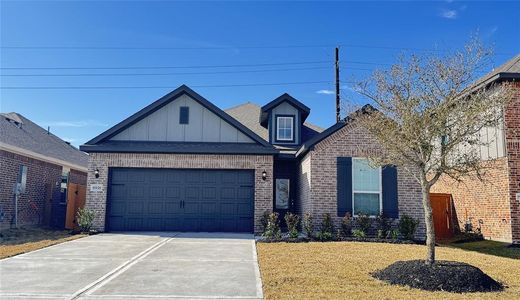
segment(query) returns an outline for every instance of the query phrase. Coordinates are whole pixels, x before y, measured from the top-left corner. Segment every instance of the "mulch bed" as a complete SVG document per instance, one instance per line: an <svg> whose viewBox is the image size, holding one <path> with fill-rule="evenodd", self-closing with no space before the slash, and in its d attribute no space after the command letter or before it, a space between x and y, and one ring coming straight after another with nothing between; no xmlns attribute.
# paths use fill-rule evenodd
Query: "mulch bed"
<svg viewBox="0 0 520 300"><path fill-rule="evenodd" d="M258 237L256 242L263 243L279 243L277 242L295 243L318 242L370 242L379 243L402 244L424 244L424 241L416 241L397 239L384 239L367 237L363 238L351 237L346 237L336 238L329 240L322 240L314 238L312 239L305 237L291 238L287 237L283 237L278 239L274 239L262 237Z"/></svg>
<svg viewBox="0 0 520 300"><path fill-rule="evenodd" d="M438 261L429 267L423 260L412 260L410 261L399 261L394 263L382 270L373 273L372 276L378 279L392 284L409 286L415 288L431 291L444 291L460 293L473 292L486 292L499 291L503 290L504 286L484 273L478 268L465 263L450 261Z"/></svg>

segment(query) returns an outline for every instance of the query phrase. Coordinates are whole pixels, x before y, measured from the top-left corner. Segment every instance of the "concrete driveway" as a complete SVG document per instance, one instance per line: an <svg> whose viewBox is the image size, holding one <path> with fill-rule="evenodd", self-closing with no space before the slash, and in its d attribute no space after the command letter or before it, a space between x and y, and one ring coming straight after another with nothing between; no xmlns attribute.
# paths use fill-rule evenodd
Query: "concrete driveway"
<svg viewBox="0 0 520 300"><path fill-rule="evenodd" d="M262 299L261 282L253 236L246 234L180 233L128 233L124 234L101 234L72 241L6 259L0 261L0 299L173 299L177 298L212 299Z"/></svg>

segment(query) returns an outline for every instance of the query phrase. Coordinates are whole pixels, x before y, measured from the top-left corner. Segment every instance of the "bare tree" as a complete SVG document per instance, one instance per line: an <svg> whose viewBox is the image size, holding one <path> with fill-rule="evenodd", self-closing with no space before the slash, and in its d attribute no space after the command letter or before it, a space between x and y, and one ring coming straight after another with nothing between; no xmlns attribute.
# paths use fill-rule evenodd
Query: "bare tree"
<svg viewBox="0 0 520 300"><path fill-rule="evenodd" d="M481 131L487 127L493 127L501 125L504 106L511 97L511 88L505 84L475 88L475 76L492 54L477 39L470 41L463 50L447 55L440 56L432 55L419 56L413 55L407 58L402 58L388 70L375 72L370 79L358 84L356 88L357 92L371 100L375 109L359 118L360 122L380 143L382 151L369 159L377 165L395 165L401 167L412 175L421 185L426 228L428 253L426 263L432 265L435 261L435 237L430 199L430 189L441 176L448 176L460 182L466 176L475 175L480 179L490 164L482 163L479 148L490 142L480 138Z"/></svg>

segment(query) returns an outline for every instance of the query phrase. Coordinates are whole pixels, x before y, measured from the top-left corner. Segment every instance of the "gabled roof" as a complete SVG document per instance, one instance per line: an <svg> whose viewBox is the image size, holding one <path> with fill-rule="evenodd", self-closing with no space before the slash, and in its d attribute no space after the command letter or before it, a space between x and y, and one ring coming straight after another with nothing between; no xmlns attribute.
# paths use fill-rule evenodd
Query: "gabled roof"
<svg viewBox="0 0 520 300"><path fill-rule="evenodd" d="M219 108L185 85L183 85L167 94L116 125L89 141L79 149L90 150L94 149L88 146L102 143L107 141L112 137L149 115L183 95L187 95L198 102L206 108L236 128L250 138L265 147L274 149L272 145L271 145L262 138L245 126L230 116Z"/></svg>
<svg viewBox="0 0 520 300"><path fill-rule="evenodd" d="M296 153L296 157L302 156L310 150L316 145L342 128L353 121L357 115L368 113L376 109L368 103L361 108L351 114L339 122L326 129L322 132L316 135L310 139L301 146Z"/></svg>
<svg viewBox="0 0 520 300"><path fill-rule="evenodd" d="M310 112L310 108L288 94L284 92L284 94L273 100L262 107L261 106L260 123L263 126L267 126L268 117L270 110L271 110L283 102L287 102L296 108L301 111L301 120L303 123L308 116Z"/></svg>
<svg viewBox="0 0 520 300"><path fill-rule="evenodd" d="M74 147L48 131L34 123L20 114L12 112L10 113L0 113L0 144L1 148L5 148L9 151L11 149L16 149L28 154L33 153L39 157L47 158L54 163L59 164L66 164L70 167L76 167L81 170L85 170L88 163L88 155Z"/></svg>
<svg viewBox="0 0 520 300"><path fill-rule="evenodd" d="M482 87L487 85L498 80L503 81L520 80L520 54L518 54L511 59L475 81L473 85L473 89Z"/></svg>
<svg viewBox="0 0 520 300"><path fill-rule="evenodd" d="M227 109L224 111L250 129L265 140L268 141L269 139L269 134L268 129L260 125L259 120L261 113L261 107L254 103L249 102ZM309 123L305 122L302 127L302 144L317 134L323 131L324 129L316 125Z"/></svg>

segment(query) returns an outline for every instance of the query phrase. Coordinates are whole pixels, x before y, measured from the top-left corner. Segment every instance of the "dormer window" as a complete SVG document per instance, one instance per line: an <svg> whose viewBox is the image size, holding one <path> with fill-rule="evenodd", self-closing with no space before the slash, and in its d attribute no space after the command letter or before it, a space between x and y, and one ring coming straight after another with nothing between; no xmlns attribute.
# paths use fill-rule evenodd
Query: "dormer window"
<svg viewBox="0 0 520 300"><path fill-rule="evenodd" d="M286 141L290 142L294 141L294 116L281 116L277 115L276 118L276 140L279 141Z"/></svg>

